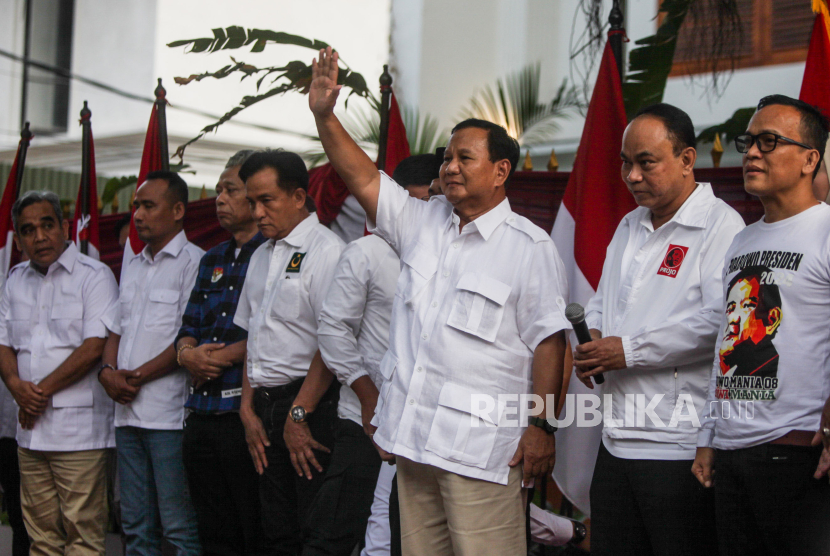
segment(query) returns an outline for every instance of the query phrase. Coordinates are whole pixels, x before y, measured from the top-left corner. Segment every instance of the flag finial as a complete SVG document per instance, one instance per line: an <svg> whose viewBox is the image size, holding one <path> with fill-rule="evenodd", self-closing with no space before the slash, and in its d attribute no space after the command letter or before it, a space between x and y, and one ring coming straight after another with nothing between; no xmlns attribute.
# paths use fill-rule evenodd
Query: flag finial
<svg viewBox="0 0 830 556"><path fill-rule="evenodd" d="M162 78L159 77L157 81L158 81L158 83L157 87L154 91L157 100L161 100L166 98L166 91L162 84Z"/></svg>
<svg viewBox="0 0 830 556"><path fill-rule="evenodd" d="M34 136L30 129L30 122L26 121L22 130L21 131L21 140L22 140L28 143Z"/></svg>
<svg viewBox="0 0 830 556"><path fill-rule="evenodd" d="M83 107L80 112L81 119L81 123L82 122L91 118L91 111L88 107L88 101L84 100Z"/></svg>

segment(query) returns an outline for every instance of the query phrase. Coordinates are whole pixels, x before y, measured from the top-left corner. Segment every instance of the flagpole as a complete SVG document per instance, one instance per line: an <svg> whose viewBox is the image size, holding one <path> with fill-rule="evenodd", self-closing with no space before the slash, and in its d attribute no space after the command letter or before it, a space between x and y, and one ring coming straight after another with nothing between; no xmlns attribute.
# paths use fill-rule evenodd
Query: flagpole
<svg viewBox="0 0 830 556"><path fill-rule="evenodd" d="M389 114L391 93L392 77L388 71L388 65L384 64L383 68L384 70L379 80L381 92L380 117L380 122L379 141L377 162L379 170L384 171L386 167L386 161L389 121Z"/></svg>
<svg viewBox="0 0 830 556"><path fill-rule="evenodd" d="M21 140L19 146L19 161L16 169L15 182L15 194L14 198L16 199L19 195L23 179L26 157L28 148L33 135L30 129L30 123L26 121L21 132Z"/></svg>
<svg viewBox="0 0 830 556"><path fill-rule="evenodd" d="M610 30L608 40L615 58L620 76L621 82L624 78L625 70L623 60L623 45L625 34L623 26L624 20L624 16L618 0L614 0L612 8L609 17Z"/></svg>
<svg viewBox="0 0 830 556"><path fill-rule="evenodd" d="M158 77L158 85L154 92L156 97L155 103L157 108L160 152L161 158L161 170L169 170L169 157L168 142L166 122L166 91L162 85L162 79Z"/></svg>
<svg viewBox="0 0 830 556"><path fill-rule="evenodd" d="M91 111L89 110L87 101L84 101L84 105L80 113L82 129L82 158L81 181L81 219L85 215L90 215L89 205L90 203L89 197L90 169L90 143L91 121ZM80 242L80 250L82 254L88 255L88 239L82 238ZM81 221L76 223L77 228L81 226Z"/></svg>

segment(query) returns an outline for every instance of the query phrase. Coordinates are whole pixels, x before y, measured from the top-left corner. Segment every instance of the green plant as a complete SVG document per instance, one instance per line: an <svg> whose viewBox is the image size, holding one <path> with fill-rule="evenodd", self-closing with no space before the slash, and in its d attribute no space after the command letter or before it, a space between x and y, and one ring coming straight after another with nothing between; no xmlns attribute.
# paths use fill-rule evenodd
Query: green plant
<svg viewBox="0 0 830 556"><path fill-rule="evenodd" d="M749 121L755 112L755 107L747 107L736 110L731 117L722 123L705 129L697 136L697 141L703 143L713 143L716 135L725 136L725 143L731 143L739 135L745 133L748 127Z"/></svg>
<svg viewBox="0 0 830 556"><path fill-rule="evenodd" d="M477 91L461 113L462 118L478 118L487 120L501 125L524 146L528 146L547 142L559 128L559 119L568 117L576 110L584 110L585 106L579 88L574 86L568 87L567 80L563 81L553 99L548 102L540 102L541 65L537 62L503 78L498 79L494 85L488 85Z"/></svg>
<svg viewBox="0 0 830 556"><path fill-rule="evenodd" d="M222 79L237 74L241 75L240 81L256 76L256 94L243 96L237 105L211 124L203 128L198 135L179 147L175 153L182 158L186 147L231 119L245 109L269 98L291 91L306 93L311 81L311 66L297 59L281 66L258 67L231 57L232 64L226 65L219 70L175 78L176 84L185 85L209 78ZM211 53L223 50L239 49L250 45L252 54L262 52L268 44L292 45L315 50L328 47L328 43L282 32L258 29L247 29L237 26L212 29L213 37L172 41L167 46L172 48L185 47L185 53ZM339 70L338 83L351 90L346 98L346 105L351 95L374 99L362 75L351 70L342 58L339 59L346 67ZM266 90L259 92L267 79Z"/></svg>

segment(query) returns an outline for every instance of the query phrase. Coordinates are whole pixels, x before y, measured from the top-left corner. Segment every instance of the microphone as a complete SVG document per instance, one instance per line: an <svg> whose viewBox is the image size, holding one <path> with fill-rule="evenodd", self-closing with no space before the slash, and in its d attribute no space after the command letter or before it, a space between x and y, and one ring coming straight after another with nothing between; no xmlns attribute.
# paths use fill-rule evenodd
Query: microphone
<svg viewBox="0 0 830 556"><path fill-rule="evenodd" d="M586 323L585 322L585 312L583 307L578 303L571 303L566 306L565 314L566 318L572 325L579 344L584 344L593 341ZM600 384L604 383L604 377L601 373L593 377L596 384Z"/></svg>

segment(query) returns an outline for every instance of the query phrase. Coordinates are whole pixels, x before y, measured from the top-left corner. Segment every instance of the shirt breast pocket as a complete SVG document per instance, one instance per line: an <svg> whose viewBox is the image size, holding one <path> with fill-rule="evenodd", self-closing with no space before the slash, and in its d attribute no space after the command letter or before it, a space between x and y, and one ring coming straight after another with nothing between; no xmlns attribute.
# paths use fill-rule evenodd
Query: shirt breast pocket
<svg viewBox="0 0 830 556"><path fill-rule="evenodd" d="M499 416L480 409L481 405L477 402L481 395L453 383L445 383L440 391L438 405L425 447L426 450L434 453L443 459L478 468L485 468L493 450L498 429L496 425Z"/></svg>
<svg viewBox="0 0 830 556"><path fill-rule="evenodd" d="M447 321L448 325L461 331L474 335L488 342L493 342L496 337L504 315L505 305L511 291L511 286L484 275L475 273L464 273L458 283L451 311Z"/></svg>
<svg viewBox="0 0 830 556"><path fill-rule="evenodd" d="M402 297L406 304L410 305L419 295L436 273L438 266L438 257L421 244L416 244L415 248L404 253L402 259L404 264L399 284L398 295Z"/></svg>
<svg viewBox="0 0 830 556"><path fill-rule="evenodd" d="M177 325L179 294L178 290L166 289L154 289L149 293L148 300L148 305L144 325L146 329L157 331L169 331Z"/></svg>
<svg viewBox="0 0 830 556"><path fill-rule="evenodd" d="M83 314L84 308L82 302L54 302L51 311L52 327L50 327L57 339L62 345L69 346L78 346L83 340Z"/></svg>
<svg viewBox="0 0 830 556"><path fill-rule="evenodd" d="M278 286L279 289L274 297L274 302L271 308L271 314L274 319L282 321L289 321L298 318L300 314L300 307L301 279L299 278L283 278Z"/></svg>
<svg viewBox="0 0 830 556"><path fill-rule="evenodd" d="M10 303L11 342L15 348L27 345L31 339L33 324L33 318L35 311L33 304L27 300L21 299L12 299Z"/></svg>

